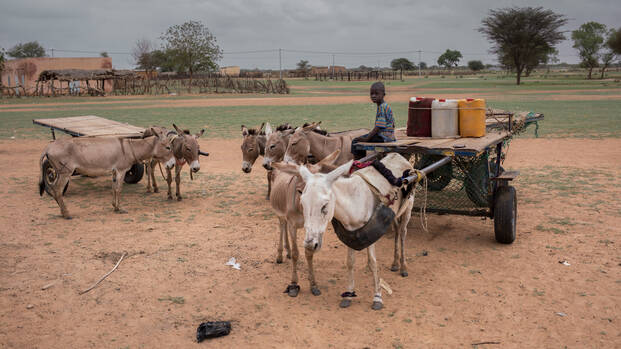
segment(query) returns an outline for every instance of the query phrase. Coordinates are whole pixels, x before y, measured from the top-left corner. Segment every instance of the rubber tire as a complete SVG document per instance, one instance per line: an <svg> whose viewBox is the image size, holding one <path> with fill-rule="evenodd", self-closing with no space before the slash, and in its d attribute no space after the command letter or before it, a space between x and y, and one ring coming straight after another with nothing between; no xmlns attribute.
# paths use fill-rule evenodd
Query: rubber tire
<svg viewBox="0 0 621 349"><path fill-rule="evenodd" d="M144 173L144 165L141 163L137 163L132 166L126 173L124 178L124 182L128 184L135 184L139 182L142 178Z"/></svg>
<svg viewBox="0 0 621 349"><path fill-rule="evenodd" d="M427 176L428 182L428 189L432 191L440 191L446 187L450 183L452 179L452 162L449 162L434 171ZM417 169L421 169L434 163L444 158L444 156L440 155L423 155L422 157L415 166Z"/></svg>
<svg viewBox="0 0 621 349"><path fill-rule="evenodd" d="M48 178L45 174L50 168L53 169L48 159L45 159L42 164L42 169L44 185L44 189L47 194L51 196L52 196L51 190L48 188L52 185L48 182ZM69 183L68 181L63 190L62 196L63 195L64 196L68 188Z"/></svg>
<svg viewBox="0 0 621 349"><path fill-rule="evenodd" d="M514 242L516 238L517 208L517 198L515 188L511 186L502 186L497 189L495 196L494 209L494 226L495 238L497 242L505 244L510 244Z"/></svg>

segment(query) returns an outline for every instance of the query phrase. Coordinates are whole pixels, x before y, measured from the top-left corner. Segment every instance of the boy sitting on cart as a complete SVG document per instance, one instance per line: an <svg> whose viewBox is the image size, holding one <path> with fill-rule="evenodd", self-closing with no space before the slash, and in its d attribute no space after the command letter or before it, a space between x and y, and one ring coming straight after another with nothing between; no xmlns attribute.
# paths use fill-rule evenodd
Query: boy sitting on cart
<svg viewBox="0 0 621 349"><path fill-rule="evenodd" d="M367 152L363 150L355 150L355 144L361 142L367 142L380 143L393 142L396 140L394 134L395 123L392 111L389 105L384 101L385 93L385 89L384 84L380 82L375 82L370 89L370 98L373 103L377 104L377 108L374 128L367 134L358 137L352 140L351 150L355 160L363 158Z"/></svg>

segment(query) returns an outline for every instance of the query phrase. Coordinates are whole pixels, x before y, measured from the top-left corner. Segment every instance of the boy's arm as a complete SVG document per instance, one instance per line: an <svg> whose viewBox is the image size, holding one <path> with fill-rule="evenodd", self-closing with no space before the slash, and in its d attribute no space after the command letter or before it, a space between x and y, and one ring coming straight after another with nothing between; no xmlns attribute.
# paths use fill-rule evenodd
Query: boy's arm
<svg viewBox="0 0 621 349"><path fill-rule="evenodd" d="M375 136L380 130L380 128L376 126L364 137L360 137L359 140L362 142L367 142Z"/></svg>

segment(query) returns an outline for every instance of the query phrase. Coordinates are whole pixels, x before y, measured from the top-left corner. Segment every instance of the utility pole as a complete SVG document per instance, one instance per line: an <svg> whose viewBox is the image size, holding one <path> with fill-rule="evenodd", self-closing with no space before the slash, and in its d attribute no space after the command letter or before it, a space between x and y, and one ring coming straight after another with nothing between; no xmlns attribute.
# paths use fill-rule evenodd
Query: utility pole
<svg viewBox="0 0 621 349"><path fill-rule="evenodd" d="M54 48L49 49L51 50L51 56L53 59L54 55Z"/></svg>
<svg viewBox="0 0 621 349"><path fill-rule="evenodd" d="M335 73L334 69L335 61L335 54L332 54L332 79L334 79L334 75Z"/></svg>
<svg viewBox="0 0 621 349"><path fill-rule="evenodd" d="M280 71L279 75L281 80L282 80L282 48L279 48L279 73Z"/></svg>
<svg viewBox="0 0 621 349"><path fill-rule="evenodd" d="M418 72L419 78L421 75L421 70L422 54L422 50L419 49L417 52L418 52L419 56Z"/></svg>

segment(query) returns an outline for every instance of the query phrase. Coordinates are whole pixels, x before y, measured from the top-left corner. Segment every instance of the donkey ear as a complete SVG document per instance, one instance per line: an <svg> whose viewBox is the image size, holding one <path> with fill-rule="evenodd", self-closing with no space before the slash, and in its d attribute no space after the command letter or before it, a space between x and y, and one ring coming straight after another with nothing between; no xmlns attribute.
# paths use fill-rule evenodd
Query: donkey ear
<svg viewBox="0 0 621 349"><path fill-rule="evenodd" d="M265 135L269 137L269 135L271 135L273 131L272 130L271 126L268 121L268 123L266 123L265 128Z"/></svg>
<svg viewBox="0 0 621 349"><path fill-rule="evenodd" d="M242 134L243 136L247 136L249 134L248 129L245 125L241 125Z"/></svg>
<svg viewBox="0 0 621 349"><path fill-rule="evenodd" d="M344 175L348 173L349 173L351 167L353 163L353 160L350 160L350 161L340 166L333 171L327 174L326 177L327 180L330 185L339 178Z"/></svg>
<svg viewBox="0 0 621 349"><path fill-rule="evenodd" d="M263 122L257 130L257 134L260 133L263 128L265 124L265 122Z"/></svg>
<svg viewBox="0 0 621 349"><path fill-rule="evenodd" d="M178 135L182 136L184 132L181 130L173 123L173 126L176 131L177 131Z"/></svg>
<svg viewBox="0 0 621 349"><path fill-rule="evenodd" d="M321 124L321 121L317 123L314 122L309 125L303 127L302 130L305 132L309 132L311 131Z"/></svg>
<svg viewBox="0 0 621 349"><path fill-rule="evenodd" d="M204 129L200 129L202 130L196 134L195 137L195 138L199 138L204 134L205 130Z"/></svg>
<svg viewBox="0 0 621 349"><path fill-rule="evenodd" d="M318 165L329 165L333 164L335 160L339 157L341 151L342 150L338 149L336 150L320 161L319 160Z"/></svg>
<svg viewBox="0 0 621 349"><path fill-rule="evenodd" d="M310 170L305 167L307 166L299 166L299 173L304 181L304 182L308 182L309 179L312 178L313 175Z"/></svg>

